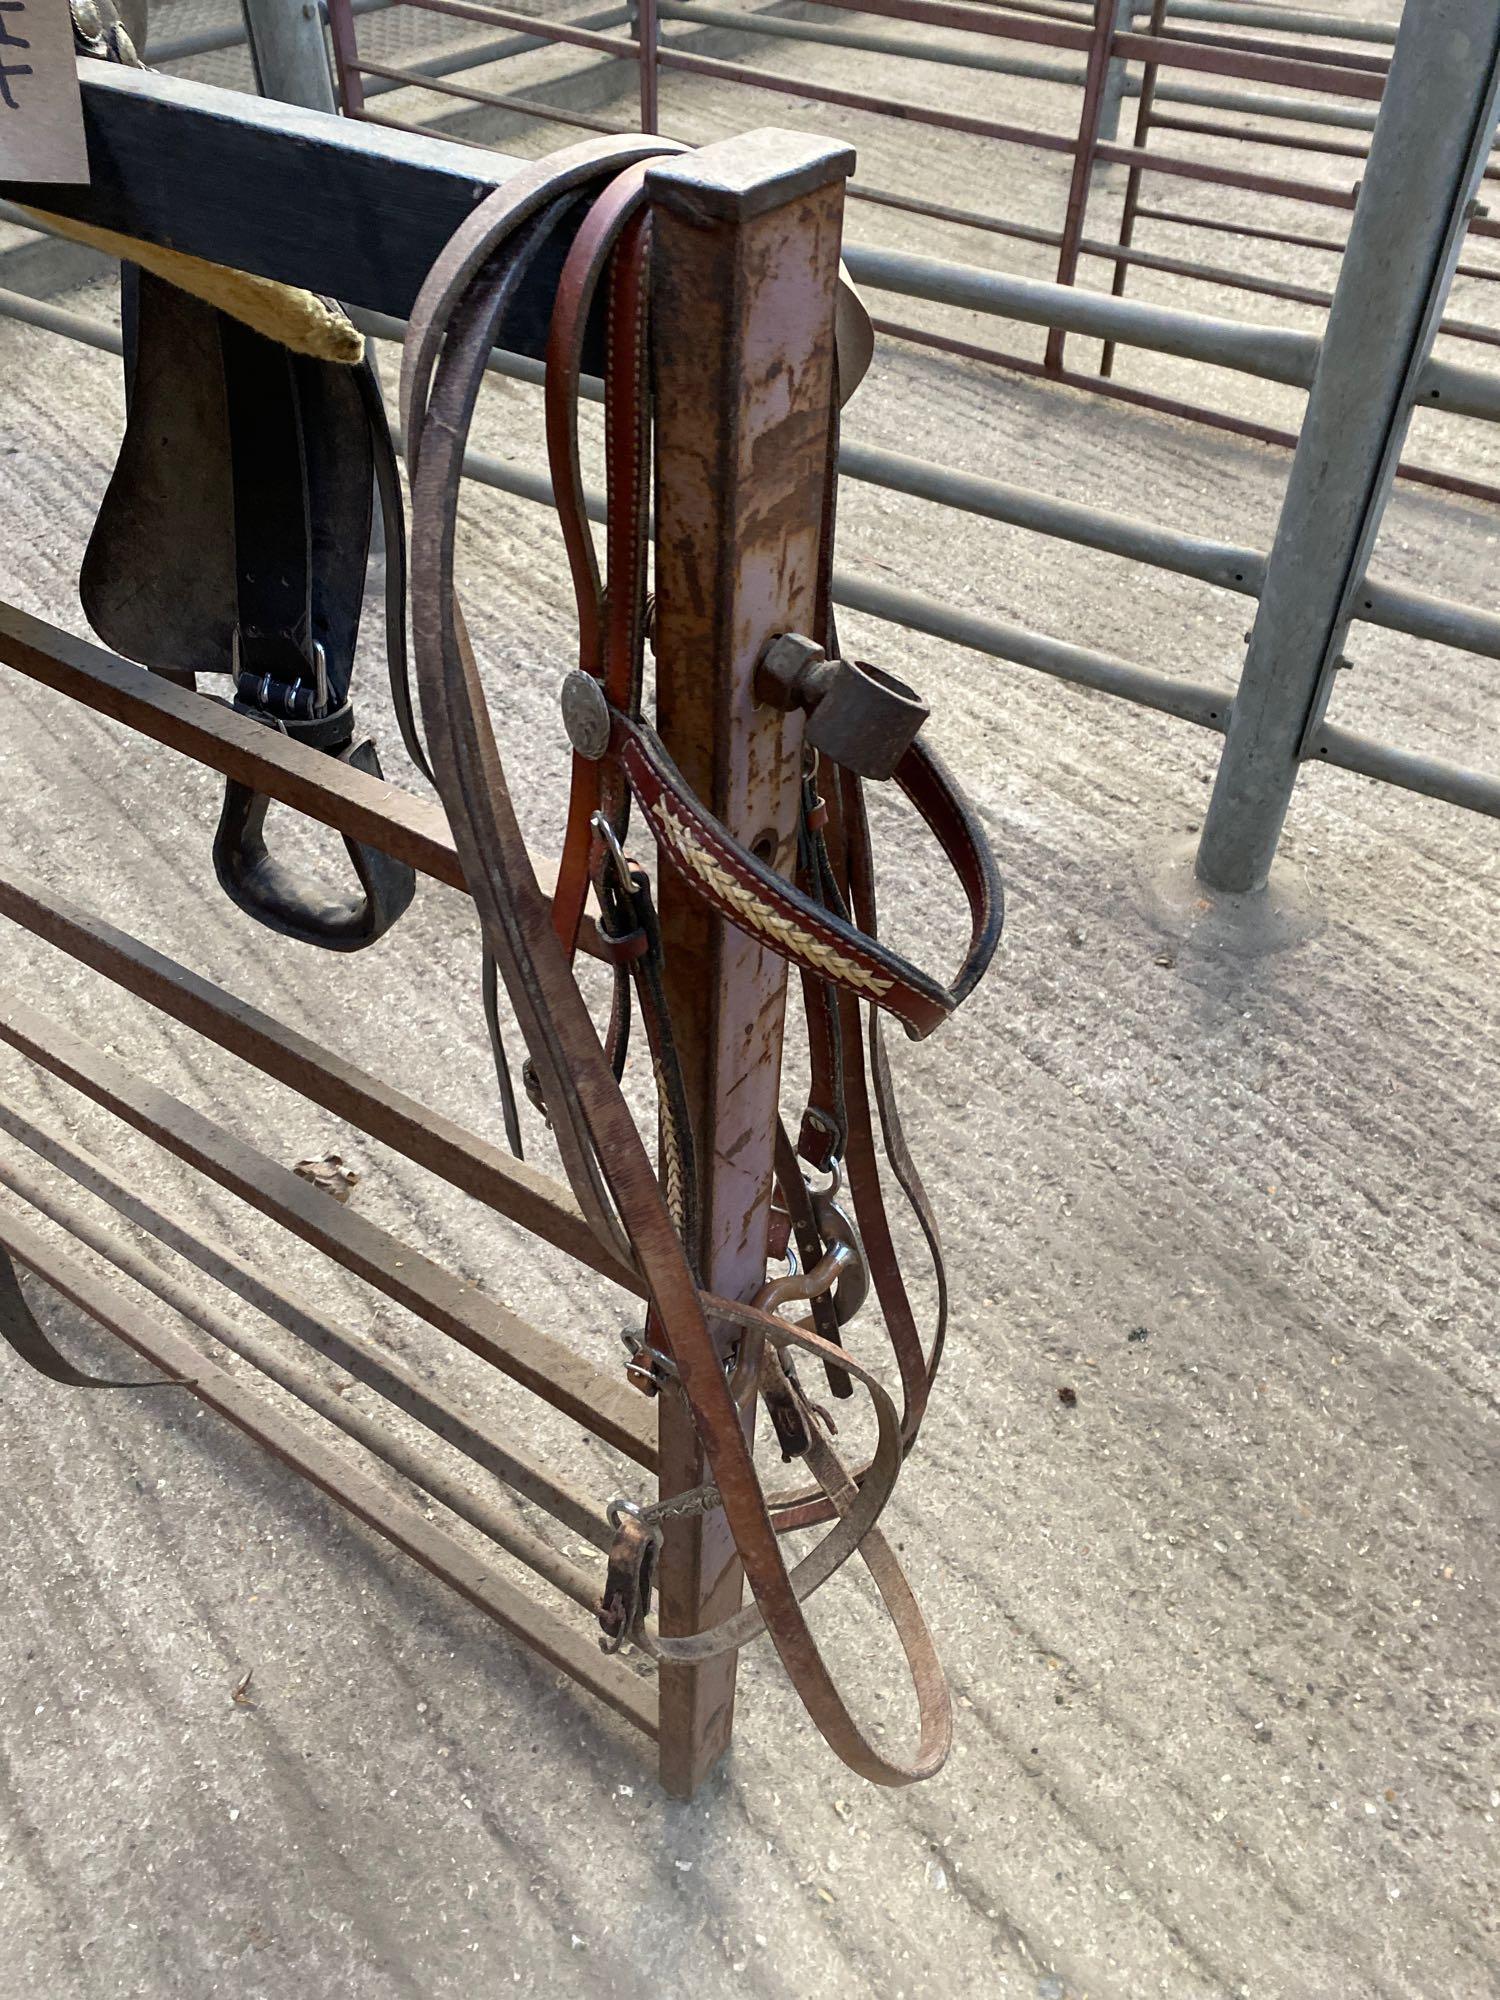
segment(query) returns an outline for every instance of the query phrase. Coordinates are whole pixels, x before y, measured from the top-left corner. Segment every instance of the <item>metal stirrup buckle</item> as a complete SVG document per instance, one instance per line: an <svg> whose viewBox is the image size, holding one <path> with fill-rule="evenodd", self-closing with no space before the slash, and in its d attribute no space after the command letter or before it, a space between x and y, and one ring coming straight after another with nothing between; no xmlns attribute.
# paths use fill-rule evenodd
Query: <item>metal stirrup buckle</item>
<svg viewBox="0 0 1500 2000"><path fill-rule="evenodd" d="M630 1356L626 1366L626 1375L632 1386L649 1396L654 1396L678 1379L676 1366L669 1356L647 1343L643 1337L632 1329L621 1329L620 1338Z"/></svg>
<svg viewBox="0 0 1500 2000"><path fill-rule="evenodd" d="M649 1615L657 1556L663 1544L663 1531L655 1521L648 1520L639 1504L618 1496L609 1502L605 1513L615 1536L609 1552L605 1584L597 1614L601 1630L600 1647L606 1654L618 1653Z"/></svg>

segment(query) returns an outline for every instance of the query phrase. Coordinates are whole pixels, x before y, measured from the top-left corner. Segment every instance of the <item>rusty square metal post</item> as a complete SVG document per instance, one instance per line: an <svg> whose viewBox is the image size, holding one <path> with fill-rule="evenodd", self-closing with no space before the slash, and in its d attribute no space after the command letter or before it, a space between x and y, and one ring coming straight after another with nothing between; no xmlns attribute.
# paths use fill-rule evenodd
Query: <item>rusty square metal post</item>
<svg viewBox="0 0 1500 2000"><path fill-rule="evenodd" d="M794 862L802 720L755 704L751 678L764 641L779 631L813 628L834 374L834 311L845 180L855 161L851 149L785 131L758 131L663 163L650 174L654 209L652 304L656 408L656 635L658 728L691 788L747 844L785 873ZM786 973L784 963L712 915L665 871L660 890L669 1007L679 1044L698 1150L702 1224L700 1275L720 1295L748 1299L765 1279L775 1121L778 1113ZM729 1744L737 1664L731 1656L699 1668L664 1668L661 1675L660 1776L669 1792L688 1797ZM701 1630L738 1608L744 1583L722 1514L671 1523L658 1574L661 1630L678 1635ZM702 1481L703 1457L686 1405L670 1389L660 1398L661 1494L665 1499Z"/></svg>

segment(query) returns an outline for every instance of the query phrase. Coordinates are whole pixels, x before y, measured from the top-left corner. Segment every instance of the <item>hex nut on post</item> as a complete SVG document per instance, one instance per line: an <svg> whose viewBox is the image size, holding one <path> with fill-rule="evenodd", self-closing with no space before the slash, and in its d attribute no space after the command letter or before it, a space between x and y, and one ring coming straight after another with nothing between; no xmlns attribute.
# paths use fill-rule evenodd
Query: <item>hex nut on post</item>
<svg viewBox="0 0 1500 2000"><path fill-rule="evenodd" d="M812 707L821 692L818 681L828 677L817 670L829 668L824 648L805 635L793 632L776 635L764 647L755 671L754 692L758 702L784 712Z"/></svg>

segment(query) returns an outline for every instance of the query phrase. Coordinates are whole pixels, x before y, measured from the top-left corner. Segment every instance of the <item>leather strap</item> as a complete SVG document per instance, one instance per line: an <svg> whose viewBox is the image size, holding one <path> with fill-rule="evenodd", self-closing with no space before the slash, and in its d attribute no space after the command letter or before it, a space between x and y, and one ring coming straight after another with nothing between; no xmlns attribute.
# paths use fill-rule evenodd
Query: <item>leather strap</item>
<svg viewBox="0 0 1500 2000"><path fill-rule="evenodd" d="M95 1375L71 1363L40 1325L22 1291L14 1263L8 1253L0 1249L0 1338L30 1367L59 1386L107 1389L158 1389L185 1386L183 1378L170 1376L148 1379L119 1380Z"/></svg>
<svg viewBox="0 0 1500 2000"><path fill-rule="evenodd" d="M565 262L551 322L544 395L549 468L574 588L579 637L579 668L601 682L611 703L632 713L638 701L644 634L646 427L645 265L646 175L650 162L646 159L618 174L588 212ZM624 804L617 775L597 761L574 754L566 835L553 902L554 922L566 949L573 954L592 876L600 864L592 816L603 809L621 838L624 833ZM579 386L589 314L601 277L613 263L607 322L605 439L608 489L612 497L607 524L608 592L606 597L584 495L578 432Z"/></svg>

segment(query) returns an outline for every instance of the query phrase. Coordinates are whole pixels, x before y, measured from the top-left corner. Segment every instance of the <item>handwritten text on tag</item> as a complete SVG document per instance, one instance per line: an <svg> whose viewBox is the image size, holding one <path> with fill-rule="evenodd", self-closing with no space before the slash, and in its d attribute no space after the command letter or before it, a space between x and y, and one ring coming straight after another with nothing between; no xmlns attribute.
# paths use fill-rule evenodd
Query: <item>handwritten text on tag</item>
<svg viewBox="0 0 1500 2000"><path fill-rule="evenodd" d="M67 0L0 0L0 180L51 182L87 182L89 174L71 22Z"/></svg>

